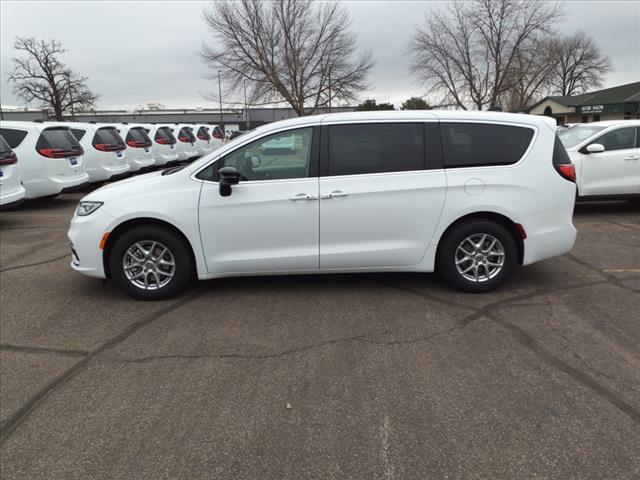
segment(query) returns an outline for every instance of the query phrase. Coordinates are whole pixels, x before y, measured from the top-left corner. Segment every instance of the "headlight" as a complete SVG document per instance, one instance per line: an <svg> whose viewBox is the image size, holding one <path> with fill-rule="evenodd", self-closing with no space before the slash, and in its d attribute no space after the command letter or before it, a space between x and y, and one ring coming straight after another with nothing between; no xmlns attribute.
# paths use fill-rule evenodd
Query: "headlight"
<svg viewBox="0 0 640 480"><path fill-rule="evenodd" d="M81 201L78 206L75 213L79 216L85 216L89 215L95 211L101 206L103 205L103 202L85 201Z"/></svg>

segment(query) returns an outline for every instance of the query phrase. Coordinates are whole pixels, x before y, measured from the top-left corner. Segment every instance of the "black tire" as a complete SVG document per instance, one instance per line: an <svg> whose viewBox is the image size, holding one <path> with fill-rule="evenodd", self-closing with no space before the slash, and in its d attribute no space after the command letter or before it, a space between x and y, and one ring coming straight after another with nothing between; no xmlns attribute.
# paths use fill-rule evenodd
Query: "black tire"
<svg viewBox="0 0 640 480"><path fill-rule="evenodd" d="M142 300L160 300L170 298L184 290L193 277L194 269L189 248L185 241L169 230L157 226L150 225L135 227L121 235L114 244L110 253L109 261L111 276L117 285L131 297ZM148 290L137 286L126 276L123 263L125 254L129 248L138 242L146 241L157 242L168 249L173 258L175 265L173 275L165 284L156 289ZM150 282L153 286L154 280L150 277Z"/></svg>
<svg viewBox="0 0 640 480"><path fill-rule="evenodd" d="M442 277L451 287L464 292L477 293L489 292L495 289L511 276L517 262L517 248L513 237L509 231L501 225L489 220L478 219L465 222L457 225L448 232L442 240L439 247L436 262L437 270ZM456 253L460 244L468 237L481 234L488 234L496 239L501 243L504 254L504 261L501 269L496 275L481 282L475 282L464 277L458 270L456 266Z"/></svg>

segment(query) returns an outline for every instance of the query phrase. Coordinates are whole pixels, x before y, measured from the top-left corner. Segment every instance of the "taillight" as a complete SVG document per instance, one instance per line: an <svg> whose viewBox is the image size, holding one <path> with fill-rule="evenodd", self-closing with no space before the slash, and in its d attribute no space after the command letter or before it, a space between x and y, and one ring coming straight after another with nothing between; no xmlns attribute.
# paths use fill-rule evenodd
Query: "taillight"
<svg viewBox="0 0 640 480"><path fill-rule="evenodd" d="M98 143L100 144L95 144L93 145L97 150L105 152L112 152L122 150L125 148L119 145L110 144Z"/></svg>
<svg viewBox="0 0 640 480"><path fill-rule="evenodd" d="M0 165L4 166L9 165L16 164L17 162L17 157L14 152L10 154L10 155L5 158L1 158L0 161Z"/></svg>
<svg viewBox="0 0 640 480"><path fill-rule="evenodd" d="M559 165L555 165L556 170L561 176L567 180L575 183L576 179L576 175L575 166L572 164L563 164Z"/></svg>
<svg viewBox="0 0 640 480"><path fill-rule="evenodd" d="M201 140L207 140L207 139L206 135L202 134L198 134L198 138Z"/></svg>
<svg viewBox="0 0 640 480"><path fill-rule="evenodd" d="M64 149L56 148L43 148L45 149L40 149L38 152L43 156L50 158L63 158L67 156L69 156L69 152L65 151Z"/></svg>
<svg viewBox="0 0 640 480"><path fill-rule="evenodd" d="M126 142L130 147L139 148L145 148L151 146L145 142L137 142L134 140L130 140Z"/></svg>
<svg viewBox="0 0 640 480"><path fill-rule="evenodd" d="M171 143L171 141L169 139L159 138L155 140L156 142L156 143L164 145L170 145Z"/></svg>
<svg viewBox="0 0 640 480"><path fill-rule="evenodd" d="M191 141L189 137L185 136L179 136L178 139L183 142L186 143L190 143Z"/></svg>
<svg viewBox="0 0 640 480"><path fill-rule="evenodd" d="M221 133L217 132L214 131L213 136L212 134L213 138L218 139L222 139L223 137L223 135Z"/></svg>

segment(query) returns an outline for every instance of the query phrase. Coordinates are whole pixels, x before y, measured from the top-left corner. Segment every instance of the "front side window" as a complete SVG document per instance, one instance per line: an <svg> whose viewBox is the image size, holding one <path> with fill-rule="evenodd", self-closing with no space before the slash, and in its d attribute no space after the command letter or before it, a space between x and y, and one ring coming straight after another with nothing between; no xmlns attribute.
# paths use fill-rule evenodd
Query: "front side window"
<svg viewBox="0 0 640 480"><path fill-rule="evenodd" d="M573 125L566 128L562 129L557 132L560 139L566 148L571 148L581 143L590 138L606 128L601 126Z"/></svg>
<svg viewBox="0 0 640 480"><path fill-rule="evenodd" d="M505 125L474 123L446 123L441 123L441 134L445 167L453 168L458 167L470 167L514 164L520 160L530 145L534 132L529 128Z"/></svg>
<svg viewBox="0 0 640 480"><path fill-rule="evenodd" d="M283 179L304 178L309 176L312 149L313 127L308 127L269 135L237 149L211 165L199 174L198 178L208 180L217 180L217 170L228 165L234 167L239 171L242 181L276 180Z"/></svg>
<svg viewBox="0 0 640 480"><path fill-rule="evenodd" d="M604 134L591 143L603 144L605 151L612 151L626 149L636 148L636 136L637 132L635 127L628 127L614 130Z"/></svg>
<svg viewBox="0 0 640 480"><path fill-rule="evenodd" d="M328 176L343 175L350 175L421 170L425 169L424 160L424 125L420 123L367 123L361 124L333 125L329 127L329 139L328 154L329 158L328 171Z"/></svg>
<svg viewBox="0 0 640 480"><path fill-rule="evenodd" d="M20 145L26 136L28 132L24 130L13 129L7 128L0 129L0 134L6 141L11 148L14 149Z"/></svg>

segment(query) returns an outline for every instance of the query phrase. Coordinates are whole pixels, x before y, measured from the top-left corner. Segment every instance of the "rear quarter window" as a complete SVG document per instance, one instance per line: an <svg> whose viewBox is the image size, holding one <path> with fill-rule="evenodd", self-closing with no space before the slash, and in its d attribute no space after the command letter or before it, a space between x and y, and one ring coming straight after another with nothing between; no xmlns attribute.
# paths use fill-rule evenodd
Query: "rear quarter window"
<svg viewBox="0 0 640 480"><path fill-rule="evenodd" d="M553 165L567 165L572 163L568 154L567 153L565 148L559 137L556 135L554 144L553 157Z"/></svg>
<svg viewBox="0 0 640 480"><path fill-rule="evenodd" d="M0 129L0 134L6 141L11 148L14 149L19 146L27 135L28 132L24 130L5 128Z"/></svg>
<svg viewBox="0 0 640 480"><path fill-rule="evenodd" d="M532 128L505 125L474 123L454 123L444 122L440 125L445 167L453 168L458 167L470 167L514 164L520 160L530 145L534 132Z"/></svg>

